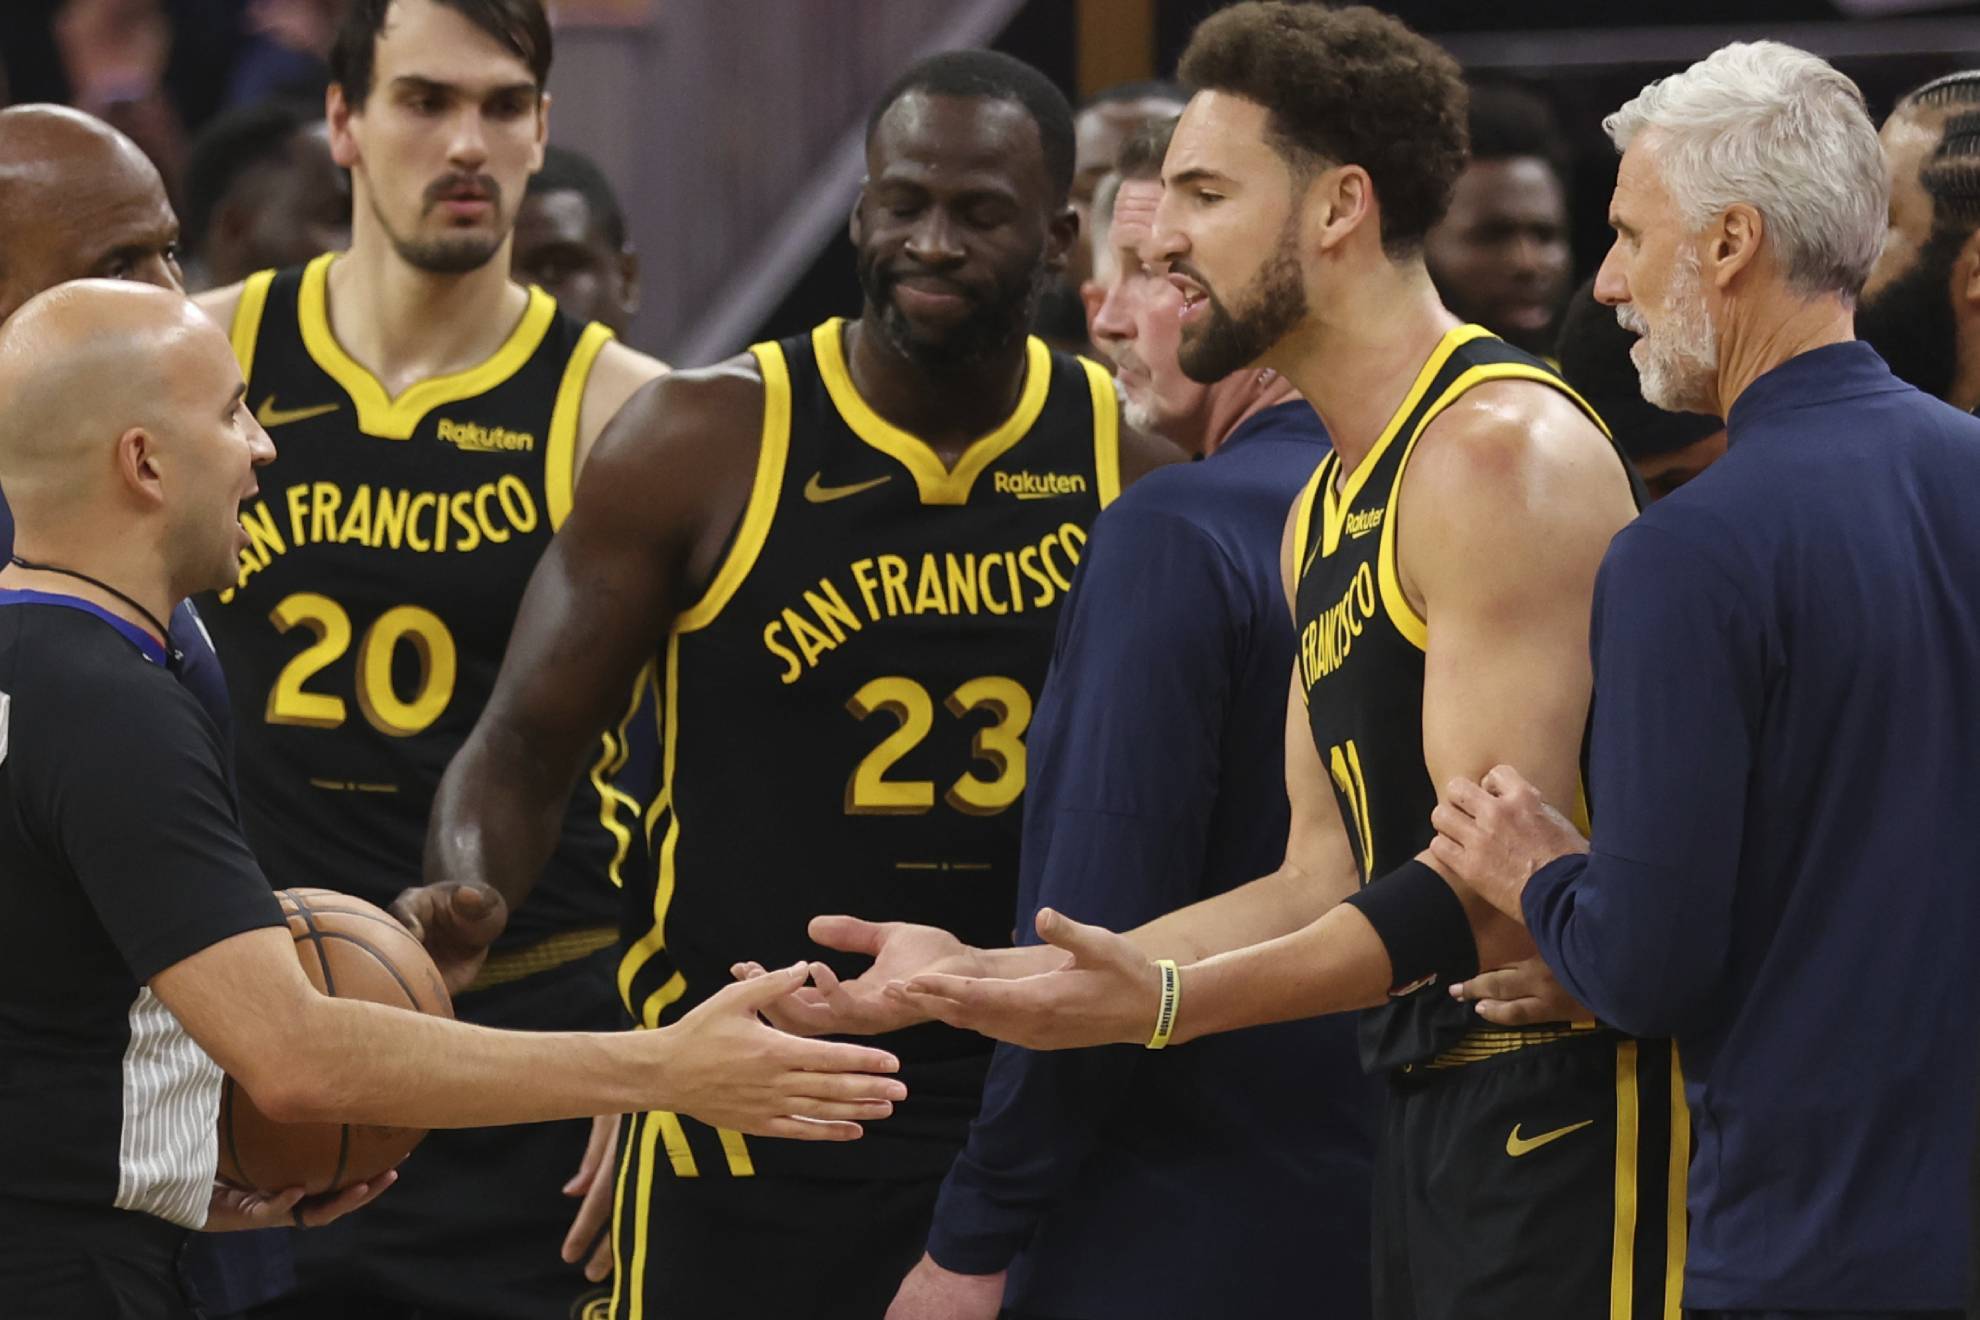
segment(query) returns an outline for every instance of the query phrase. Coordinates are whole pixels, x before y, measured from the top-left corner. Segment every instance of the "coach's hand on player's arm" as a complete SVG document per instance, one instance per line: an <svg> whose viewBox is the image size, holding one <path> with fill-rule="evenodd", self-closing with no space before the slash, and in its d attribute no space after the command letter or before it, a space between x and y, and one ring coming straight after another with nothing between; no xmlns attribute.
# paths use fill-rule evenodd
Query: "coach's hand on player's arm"
<svg viewBox="0 0 1980 1320"><path fill-rule="evenodd" d="M391 905L390 912L420 940L436 964L451 995L459 994L473 984L493 943L507 925L508 907L501 894L491 887L473 882L446 881L404 889Z"/></svg>
<svg viewBox="0 0 1980 1320"><path fill-rule="evenodd" d="M1535 958L1480 974L1450 987L1452 998L1472 1004L1481 1018L1496 1025L1519 1026L1553 1022L1591 1021L1593 1016L1560 985L1542 960Z"/></svg>
<svg viewBox="0 0 1980 1320"><path fill-rule="evenodd" d="M320 1228L370 1203L398 1180L396 1171L388 1171L374 1179L353 1185L333 1195L310 1198L300 1186L275 1194L215 1184L202 1231L215 1233L283 1227Z"/></svg>
<svg viewBox="0 0 1980 1320"><path fill-rule="evenodd" d="M924 973L1007 979L1053 969L1066 960L1049 946L984 950L966 944L941 928L905 922L873 922L846 915L829 915L811 919L808 935L822 947L873 957L873 964L856 978L842 981L824 962L810 963L811 984L775 1004L763 1014L779 1029L808 1036L831 1034L877 1035L929 1021L928 1012L911 1000L887 992L889 987ZM738 962L731 969L738 981L764 976L766 970L756 962Z"/></svg>
<svg viewBox="0 0 1980 1320"><path fill-rule="evenodd" d="M906 999L926 1016L1012 1044L1034 1049L1067 1049L1114 1043L1146 1043L1153 1034L1162 997L1161 973L1156 964L1127 936L1074 921L1048 908L1038 912L1037 931L1059 958L1059 968L1009 980L931 972L890 987L887 993Z"/></svg>
<svg viewBox="0 0 1980 1320"><path fill-rule="evenodd" d="M985 1275L962 1274L945 1269L925 1253L912 1271L906 1276L883 1320L994 1320L1001 1313L1006 1274L1002 1271Z"/></svg>
<svg viewBox="0 0 1980 1320"><path fill-rule="evenodd" d="M749 981L732 984L658 1034L669 1039L662 1074L665 1104L655 1106L685 1113L709 1125L754 1135L811 1140L852 1140L861 1135L860 1122L884 1119L907 1093L905 1085L887 1074L899 1071L898 1059L885 1051L859 1045L803 1039L771 1027L758 1016L803 984L809 968L802 963Z"/></svg>
<svg viewBox="0 0 1980 1320"><path fill-rule="evenodd" d="M1431 854L1455 877L1501 913L1524 926L1521 896L1528 880L1543 866L1561 856L1589 852L1589 845L1576 828L1544 800L1539 790L1511 766L1496 765L1477 782L1464 778L1451 779L1431 819L1439 834L1431 841Z"/></svg>

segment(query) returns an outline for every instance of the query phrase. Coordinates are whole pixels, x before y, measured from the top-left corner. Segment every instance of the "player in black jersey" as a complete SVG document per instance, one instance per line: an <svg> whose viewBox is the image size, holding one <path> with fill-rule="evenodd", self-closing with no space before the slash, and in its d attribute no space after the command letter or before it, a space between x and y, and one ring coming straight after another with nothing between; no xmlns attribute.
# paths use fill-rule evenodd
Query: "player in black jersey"
<svg viewBox="0 0 1980 1320"><path fill-rule="evenodd" d="M234 697L246 828L277 885L324 885L386 904L420 882L427 819L439 777L487 700L530 572L568 510L577 474L595 437L629 394L664 368L509 279L512 221L546 137L551 32L538 0L359 0L337 37L328 118L333 153L352 175L351 249L201 296L201 303L232 336L254 411L280 452L244 518L252 536L235 585L206 606ZM569 1122L521 1131L448 1133L423 1145L405 1168L404 1195L296 1245L301 1291L281 1315L340 1312L561 1319L588 1285L557 1258L568 1205L559 1190L583 1159L590 1125ZM595 746L582 791L559 803L560 842L545 862L541 901L510 926L484 966L452 968L461 1016L484 1024L548 1030L623 1026L609 977L617 900L611 874L630 849L637 820L610 783L620 752Z"/></svg>
<svg viewBox="0 0 1980 1320"><path fill-rule="evenodd" d="M1421 238L1442 212L1463 157L1464 87L1455 62L1396 21L1369 10L1244 3L1200 26L1181 65L1194 94L1164 162L1165 193L1151 249L1186 295L1181 363L1202 380L1254 363L1277 368L1316 406L1336 447L1288 518L1284 569L1299 638L1285 740L1293 822L1279 872L1122 936L1041 912L1038 930L1056 948L992 951L940 944L929 932L825 920L817 933L877 951L876 972L821 994L808 1020L879 1019L886 1000L1023 1045L1052 1048L1132 1041L1156 1045L1268 1021L1363 1008L1364 1063L1391 1083L1376 1176L1374 1298L1382 1320L1675 1315L1683 1254L1686 1120L1671 1043L1631 1040L1588 1020L1532 965L1518 978L1558 1005L1547 1023L1500 1031L1451 998L1451 983L1531 955L1533 948L1428 862L1437 784L1490 768L1509 747L1544 767L1546 797L1575 811L1590 690L1587 629L1595 572L1608 539L1635 511L1628 470L1598 421L1543 363L1448 314L1424 270ZM881 990L936 952L945 965Z"/></svg>
<svg viewBox="0 0 1980 1320"><path fill-rule="evenodd" d="M1098 366L1052 352L1024 333L1038 288L1072 241L1070 109L1043 75L1004 55L955 51L917 64L882 98L869 124L867 181L853 220L865 310L709 369L672 375L639 395L599 442L568 522L534 578L495 697L443 784L432 832L435 885L488 885L522 913L580 758L633 676L658 651L666 703L662 793L647 820L657 871L628 888L620 991L643 1028L664 1024L726 983L736 960L806 955L805 919L827 894L916 921L943 920L994 938L1008 930L1014 895L1024 731L1087 525L1122 485L1172 452L1121 427L1112 382ZM989 1051L982 1039L934 1026L893 1040L912 1097L861 1159L823 1162L661 1112L629 1117L618 1152L613 1317L878 1317L922 1246L935 1193L976 1105ZM451 957L447 932L431 930L428 946Z"/></svg>

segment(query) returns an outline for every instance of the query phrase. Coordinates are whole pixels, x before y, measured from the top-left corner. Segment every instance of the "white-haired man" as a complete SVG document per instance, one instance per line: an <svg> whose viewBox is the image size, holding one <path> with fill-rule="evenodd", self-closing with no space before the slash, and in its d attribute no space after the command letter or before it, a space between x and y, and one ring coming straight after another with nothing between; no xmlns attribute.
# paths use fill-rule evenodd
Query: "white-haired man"
<svg viewBox="0 0 1980 1320"><path fill-rule="evenodd" d="M1883 239L1887 187L1876 135L1856 86L1819 59L1773 42L1731 46L1644 91L1604 124L1623 154L1609 219L1617 233L1597 290L1644 339L1633 353L1651 403L1726 417L1729 455L1618 534L1606 556L1595 600L1591 791L1600 806L1586 844L1512 768L1448 785L1434 855L1530 932L1563 985L1605 1022L1678 1038L1696 1137L1685 1303L1691 1315L1955 1316L1965 1294L1970 1150L1980 1037L1972 1007L1973 950L1980 945L1980 889L1969 827L1980 801L1980 526L1970 496L1980 485L1980 422L1905 385L1851 332L1854 303Z"/></svg>

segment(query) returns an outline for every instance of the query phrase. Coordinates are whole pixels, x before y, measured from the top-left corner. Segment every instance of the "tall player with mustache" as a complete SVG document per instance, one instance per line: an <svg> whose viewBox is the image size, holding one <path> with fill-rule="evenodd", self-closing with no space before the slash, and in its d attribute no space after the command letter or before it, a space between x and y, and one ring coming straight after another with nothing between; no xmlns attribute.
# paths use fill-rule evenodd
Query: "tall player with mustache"
<svg viewBox="0 0 1980 1320"><path fill-rule="evenodd" d="M255 532L234 588L203 603L233 694L245 826L268 875L279 886L326 886L387 904L420 881L427 818L441 774L486 701L529 575L569 508L571 489L597 435L633 391L665 369L510 279L511 229L529 177L540 166L548 126L551 31L539 0L356 0L336 42L327 111L334 156L352 175L351 249L207 294L200 301L232 337L254 411L279 450L245 519ZM436 1134L409 1161L399 1196L324 1236L296 1236L301 1295L276 1305L278 1315L455 1316L521 1320L567 1316L589 1285L557 1256L569 1206L560 1189L582 1162L591 1125L581 1122ZM543 902L510 926L486 963L450 979L461 1017L491 1026L610 1030L624 1025L608 971L618 898L609 875L626 857L636 820L606 779L618 749L593 749L600 773L555 808L558 846L543 868ZM469 898L448 919L500 921Z"/></svg>

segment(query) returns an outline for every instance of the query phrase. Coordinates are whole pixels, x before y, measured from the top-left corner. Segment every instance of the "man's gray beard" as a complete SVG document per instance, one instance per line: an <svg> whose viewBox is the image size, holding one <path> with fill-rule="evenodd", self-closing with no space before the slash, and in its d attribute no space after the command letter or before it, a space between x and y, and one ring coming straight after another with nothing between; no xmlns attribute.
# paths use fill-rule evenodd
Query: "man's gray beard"
<svg viewBox="0 0 1980 1320"><path fill-rule="evenodd" d="M1694 249L1686 245L1674 263L1664 326L1657 334L1645 336L1645 363L1639 371L1641 393L1648 403L1667 411L1714 412L1713 385L1718 369L1719 337L1703 301L1701 265Z"/></svg>

